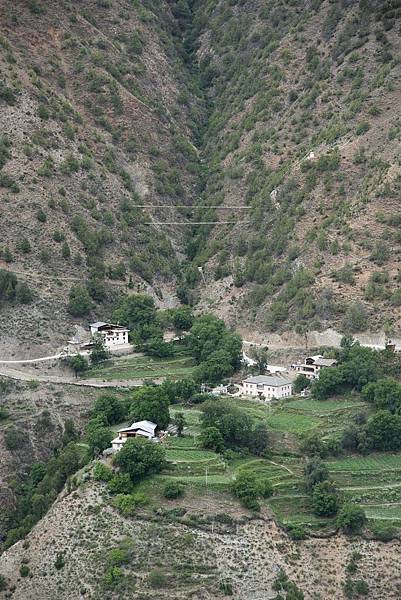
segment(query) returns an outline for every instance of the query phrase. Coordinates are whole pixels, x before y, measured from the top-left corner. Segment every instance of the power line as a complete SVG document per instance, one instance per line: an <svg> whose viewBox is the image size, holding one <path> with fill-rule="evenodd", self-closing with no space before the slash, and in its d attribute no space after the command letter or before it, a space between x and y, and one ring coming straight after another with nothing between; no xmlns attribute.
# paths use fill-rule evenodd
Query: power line
<svg viewBox="0 0 401 600"><path fill-rule="evenodd" d="M234 209L247 210L251 210L251 207L247 206L228 206L214 205L198 206L176 205L134 205L134 208L176 208L199 209L206 209L210 208L215 209Z"/></svg>
<svg viewBox="0 0 401 600"><path fill-rule="evenodd" d="M239 224L246 224L252 221L217 221L211 222L213 221L201 222L193 222L187 221L189 222L153 222L143 223L143 225L190 225L188 226L197 225L218 225Z"/></svg>

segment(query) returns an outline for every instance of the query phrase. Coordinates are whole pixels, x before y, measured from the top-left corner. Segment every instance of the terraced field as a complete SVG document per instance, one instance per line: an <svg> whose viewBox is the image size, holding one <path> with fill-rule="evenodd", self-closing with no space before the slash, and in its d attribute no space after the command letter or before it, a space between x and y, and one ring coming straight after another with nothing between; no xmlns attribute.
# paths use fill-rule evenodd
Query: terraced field
<svg viewBox="0 0 401 600"><path fill-rule="evenodd" d="M294 449L294 442L315 431L319 432L322 437L340 435L356 412L369 412L369 407L357 398L348 398L343 400L321 401L305 399L278 402L271 406L253 401L236 398L229 401L247 412L254 420L266 422L274 441L274 449L278 438L280 452L274 452L270 460L250 457L227 462L216 454L202 450L198 446L201 411L197 408L191 409L181 406L173 406L173 412L183 411L187 422L186 438L171 438L167 452L168 458L176 463L174 471L161 475L161 479L179 478L202 495L209 489L225 491L238 472L245 470L252 472L259 477L269 478L273 485L274 495L266 501L275 514L278 520L284 523L301 523L313 528L326 527L332 524L332 520L313 516L311 509L310 500L303 486L303 461ZM366 456L341 457L327 462L330 474L346 499L353 500L363 505L370 520L384 520L401 525L401 454L373 454ZM208 472L206 486L206 467Z"/></svg>
<svg viewBox="0 0 401 600"><path fill-rule="evenodd" d="M187 356L182 356L166 359L162 359L152 358L148 356L135 356L122 359L112 360L97 367L93 367L84 373L84 379L99 379L107 381L116 380L147 379L156 379L166 377L177 379L188 377L192 374L194 367L194 363L191 357Z"/></svg>

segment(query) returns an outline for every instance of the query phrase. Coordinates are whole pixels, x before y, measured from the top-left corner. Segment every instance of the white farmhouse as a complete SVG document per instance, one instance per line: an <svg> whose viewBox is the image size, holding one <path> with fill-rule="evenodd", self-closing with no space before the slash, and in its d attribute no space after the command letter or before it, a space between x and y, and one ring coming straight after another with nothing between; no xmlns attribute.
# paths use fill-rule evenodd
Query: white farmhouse
<svg viewBox="0 0 401 600"><path fill-rule="evenodd" d="M112 440L112 448L114 452L119 451L127 440L133 437L142 437L154 441L159 441L157 437L157 431L158 427L155 423L145 420L137 422L134 422L130 427L121 429L117 432L118 436Z"/></svg>
<svg viewBox="0 0 401 600"><path fill-rule="evenodd" d="M322 369L335 366L338 362L334 359L325 358L321 355L314 356L310 356L305 359L304 363L300 364L295 364L291 367L299 374L305 375L309 379L313 380L318 379L320 372Z"/></svg>
<svg viewBox="0 0 401 600"><path fill-rule="evenodd" d="M92 337L96 335L101 335L105 344L106 348L112 348L118 346L129 346L129 341L128 337L129 331L128 329L122 326L112 324L103 322L97 322L90 325L90 329Z"/></svg>
<svg viewBox="0 0 401 600"><path fill-rule="evenodd" d="M242 383L243 392L245 395L258 397L262 396L267 400L274 398L279 398L290 397L292 394L292 383L290 379L284 377L264 375L255 376L249 377L245 380Z"/></svg>

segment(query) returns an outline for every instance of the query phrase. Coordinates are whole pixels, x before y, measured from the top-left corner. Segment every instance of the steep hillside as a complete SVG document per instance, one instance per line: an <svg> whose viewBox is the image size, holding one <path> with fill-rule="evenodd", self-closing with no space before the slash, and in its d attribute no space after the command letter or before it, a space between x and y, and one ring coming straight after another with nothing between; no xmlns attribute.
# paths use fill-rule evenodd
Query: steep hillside
<svg viewBox="0 0 401 600"><path fill-rule="evenodd" d="M369 588L369 597L373 600L398 598L400 584L398 564L400 551L398 542L386 544L364 540L352 540L339 536L329 539L294 542L288 539L266 514L260 518L251 518L229 502L209 496L202 504L193 505L187 500L155 513L140 508L130 517L123 517L111 504L102 486L88 480L85 473L85 481L74 491L59 498L50 511L28 536L24 542L20 541L0 557L0 572L6 579L8 591L0 592L0 597L11 597L17 600L61 600L67 596L72 600L84 597L93 599L132 598L144 600L181 599L222 599L229 596L237 600L253 600L276 597L277 587L271 588L281 568L303 591L306 600L317 599L342 598L345 581L367 581ZM356 575L350 576L349 564L358 564Z"/></svg>
<svg viewBox="0 0 401 600"><path fill-rule="evenodd" d="M69 386L40 384L34 380L24 383L2 378L0 382L0 460L1 464L0 477L0 529L5 533L4 521L8 516L8 510L15 506L15 489L23 487L26 474L32 462L47 462L52 458L54 450L59 444L68 421L73 422L78 432L87 418L93 401L100 393L96 390Z"/></svg>
<svg viewBox="0 0 401 600"><path fill-rule="evenodd" d="M321 328L334 323L348 331L400 326L400 215L398 201L400 186L399 148L401 132L398 107L400 99L400 31L401 3L397 0L384 2L309 0L286 1L256 0L249 2L221 0L205 2L195 2L195 45L211 112L204 138L203 154L210 171L203 199L211 205L246 206L250 208L201 212L200 217L242 221L240 225L198 227L188 249L196 264L204 266L205 277L200 287L201 305L262 331Z"/></svg>
<svg viewBox="0 0 401 600"><path fill-rule="evenodd" d="M14 272L19 281L0 283L2 355L11 353L17 338L51 346L64 341L71 332L71 317L65 312L71 286L80 285L89 291L80 314L74 315L86 322L92 302L92 315L107 316L107 306L119 292L132 288L146 288L164 304L174 303L175 280L182 255L181 230L146 225L153 221L186 221L186 206L193 202L198 164L197 152L191 141L201 111L187 70L185 53L180 44L180 27L166 2L115 0L86 0L82 2L52 2L44 0L23 0L3 7L0 19L0 164L1 222L0 267ZM143 205L184 205L179 211L143 210L134 206Z"/></svg>

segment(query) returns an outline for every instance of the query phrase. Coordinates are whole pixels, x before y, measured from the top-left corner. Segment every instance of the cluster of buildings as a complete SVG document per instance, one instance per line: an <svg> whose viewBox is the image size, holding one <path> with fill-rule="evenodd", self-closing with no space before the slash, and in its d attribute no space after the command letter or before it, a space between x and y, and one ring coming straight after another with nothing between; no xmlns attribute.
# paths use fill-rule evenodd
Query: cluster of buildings
<svg viewBox="0 0 401 600"><path fill-rule="evenodd" d="M242 386L241 393L246 396L257 397L266 401L289 397L293 395L293 384L294 376L303 375L310 380L314 380L318 378L322 369L335 366L337 363L335 359L325 358L321 355L306 357L303 363L292 364L287 370L285 367L268 367L270 374L264 375L250 376L242 382Z"/></svg>

